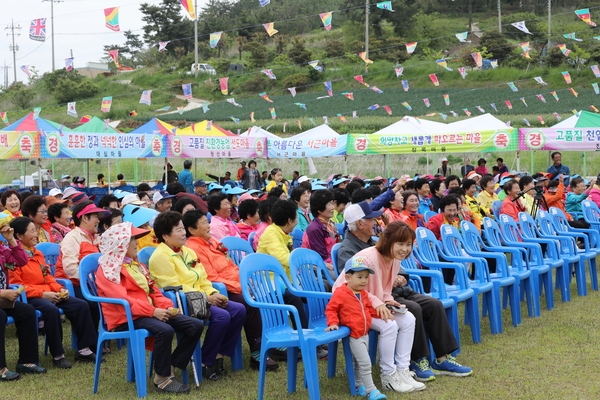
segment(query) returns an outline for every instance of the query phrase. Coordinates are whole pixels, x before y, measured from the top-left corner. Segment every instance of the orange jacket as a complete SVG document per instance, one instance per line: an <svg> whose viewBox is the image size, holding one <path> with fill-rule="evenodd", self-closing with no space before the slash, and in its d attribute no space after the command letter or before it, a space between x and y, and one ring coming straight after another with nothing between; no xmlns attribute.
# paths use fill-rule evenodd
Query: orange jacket
<svg viewBox="0 0 600 400"><path fill-rule="evenodd" d="M134 320L141 317L152 317L155 309L160 308L166 309L174 306L172 301L164 296L158 287L153 281L149 281L150 292L148 295L136 282L130 275L123 266L120 274L121 280L120 284L115 284L107 279L100 268L96 273L96 283L99 297L106 297L124 299L128 301L131 309L132 317ZM127 319L123 307L119 305L106 303L101 303L103 315L109 331L127 322ZM148 297L151 298L153 304L149 304Z"/></svg>
<svg viewBox="0 0 600 400"><path fill-rule="evenodd" d="M62 247L60 251L55 268L55 276L58 278L70 279L74 285L79 286L79 278L70 278L66 273L63 268L62 259ZM80 244L79 255L79 262L86 256L90 254L100 253L99 252L98 246L87 242L83 242Z"/></svg>
<svg viewBox="0 0 600 400"><path fill-rule="evenodd" d="M19 268L13 270L9 270L9 276L11 284L17 284L21 285L25 288L25 292L28 298L41 298L44 292L53 292L57 293L63 288L50 273L49 269L46 264L44 256L39 250L35 249L32 257L30 256L27 264Z"/></svg>
<svg viewBox="0 0 600 400"><path fill-rule="evenodd" d="M372 317L377 317L377 311L372 307L367 290L360 291L360 301L352 290L347 287L347 282L334 291L332 296L326 308L325 313L328 326L333 325L338 325L347 326L351 331L351 337L358 338L368 334L372 321Z"/></svg>
<svg viewBox="0 0 600 400"><path fill-rule="evenodd" d="M544 198L546 201L548 208L555 207L561 209L565 215L568 221L573 220L572 216L566 211L565 204L565 194L564 196L565 188L563 182L559 182L558 188L556 192L549 192L549 191L544 194Z"/></svg>
<svg viewBox="0 0 600 400"><path fill-rule="evenodd" d="M208 280L212 282L222 282L226 287L227 291L238 294L242 293L240 281L239 270L233 260L217 249L220 243L212 238L209 242L202 238L194 237L189 237L187 241L186 246L195 252L200 262L206 271Z"/></svg>

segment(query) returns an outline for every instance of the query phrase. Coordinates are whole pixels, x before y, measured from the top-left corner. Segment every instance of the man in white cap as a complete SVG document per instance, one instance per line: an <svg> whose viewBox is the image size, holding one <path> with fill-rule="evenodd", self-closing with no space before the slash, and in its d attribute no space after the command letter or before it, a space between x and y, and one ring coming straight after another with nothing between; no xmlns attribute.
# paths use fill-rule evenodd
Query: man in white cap
<svg viewBox="0 0 600 400"><path fill-rule="evenodd" d="M448 177L448 176L452 175L450 166L449 168L448 165L448 158L446 157L444 157L441 159L442 165L441 167L437 169L437 173L444 177Z"/></svg>
<svg viewBox="0 0 600 400"><path fill-rule="evenodd" d="M176 197L172 195L167 192L168 191L161 190L154 193L153 197L153 201L155 205L155 209L159 212L163 212L170 211L172 206L172 198Z"/></svg>
<svg viewBox="0 0 600 400"><path fill-rule="evenodd" d="M61 190L58 188L54 188L49 191L49 196L54 197L59 200L60 200L63 198L63 194Z"/></svg>

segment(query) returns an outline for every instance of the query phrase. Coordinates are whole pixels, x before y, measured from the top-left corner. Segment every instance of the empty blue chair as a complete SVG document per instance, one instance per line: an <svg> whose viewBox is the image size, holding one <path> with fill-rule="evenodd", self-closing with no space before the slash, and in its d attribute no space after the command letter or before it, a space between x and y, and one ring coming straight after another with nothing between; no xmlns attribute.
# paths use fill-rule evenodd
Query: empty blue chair
<svg viewBox="0 0 600 400"><path fill-rule="evenodd" d="M274 257L263 254L250 254L242 260L240 267L240 277L243 295L249 305L260 309L263 326L260 358L265 359L270 348L287 347L288 355L288 393L296 392L297 363L290 360L297 360L298 354L298 349L301 349L304 366L305 381L308 385L309 398L313 400L320 399L319 380L317 368L316 350L317 346L343 339L348 345L344 344L344 353L346 361L346 372L349 379L350 395L356 394L351 353L349 349L349 337L350 331L347 327L340 327L341 330L326 332L321 329L293 329L289 318L293 318L297 327L301 327L300 317L296 308L290 305L286 305L283 298L283 292L279 287L279 282L283 282L284 287L297 296L308 296L318 298L329 298L329 294L318 292L299 292L293 287L281 265ZM263 400L266 369L266 363L261 363L259 371L258 392L258 399Z"/></svg>
<svg viewBox="0 0 600 400"><path fill-rule="evenodd" d="M243 259L246 255L254 253L253 249L249 242L238 237L233 237L229 236L222 238L221 243L228 249L228 253L231 258L238 267Z"/></svg>
<svg viewBox="0 0 600 400"><path fill-rule="evenodd" d="M600 209L597 204L589 200L585 200L580 204L582 205L583 217L586 222L590 224L590 228L594 229L600 233Z"/></svg>
<svg viewBox="0 0 600 400"><path fill-rule="evenodd" d="M445 256L442 251L440 242L437 240L431 231L425 228L417 228L416 235L417 241L417 245L414 251L417 258L422 265L427 268L437 270L441 272L444 268L451 268L455 270L455 285L447 285L446 290L448 296L454 300L456 304L463 302L465 303L465 316L468 321L471 328L472 338L474 343L481 343L480 318L479 307L477 297L474 290L469 287L466 267L460 263L439 261Z"/></svg>
<svg viewBox="0 0 600 400"><path fill-rule="evenodd" d="M138 257L138 261L143 264L147 266L149 265L149 261L152 255L156 248L151 246L147 246L139 250L137 255Z"/></svg>
<svg viewBox="0 0 600 400"><path fill-rule="evenodd" d="M101 255L99 252L95 254L91 254L83 258L79 266L80 272L80 279L82 294L87 300L100 303L109 303L121 305L127 318L127 328L122 331L109 331L104 321L102 310L100 307L100 323L98 337L97 348L101 350L103 342L113 339L128 339L127 352L127 378L128 382L136 382L137 394L139 398L143 398L147 396L147 385L145 373L146 358L145 353L145 339L151 335L146 329L135 329L133 325L133 320L129 303L123 299L100 297L97 294L95 279L95 274L98 267L98 260ZM102 353L99 350L96 354L96 360L94 368L94 374L93 393L97 393L98 389Z"/></svg>
<svg viewBox="0 0 600 400"><path fill-rule="evenodd" d="M492 204L492 212L494 216L495 220L498 220L500 213L501 208L502 206L502 202L500 201L494 201Z"/></svg>
<svg viewBox="0 0 600 400"><path fill-rule="evenodd" d="M296 228L294 228L290 235L292 236L293 242L293 248L295 249L301 247L302 243L302 239L304 232Z"/></svg>
<svg viewBox="0 0 600 400"><path fill-rule="evenodd" d="M465 261L474 263L474 281L471 281L470 286L474 284L479 285L484 283L491 282L494 288L492 300L497 302L497 304L487 302L491 328L493 315L496 311L496 319L497 325L495 329L492 329L492 333L502 333L502 319L500 295L503 290L505 291L505 300L507 297L510 301L511 314L513 326L518 326L521 321L519 290L519 285L515 278L509 275L505 254L489 252L483 252L472 243L467 244L467 241L455 227L444 224L441 228L442 243L444 251L449 255L456 258L457 261L464 257L463 252L470 256ZM496 262L496 271L493 275L489 272L488 265L486 258L493 258Z"/></svg>
<svg viewBox="0 0 600 400"><path fill-rule="evenodd" d="M423 216L426 223L428 222L430 218L436 215L437 215L437 213L433 211L426 211L424 215Z"/></svg>

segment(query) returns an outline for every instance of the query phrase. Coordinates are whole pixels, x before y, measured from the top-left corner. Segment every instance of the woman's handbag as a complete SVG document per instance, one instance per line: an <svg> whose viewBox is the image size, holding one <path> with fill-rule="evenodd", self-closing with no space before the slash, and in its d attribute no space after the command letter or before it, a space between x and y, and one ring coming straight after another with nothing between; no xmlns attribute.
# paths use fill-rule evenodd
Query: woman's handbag
<svg viewBox="0 0 600 400"><path fill-rule="evenodd" d="M211 305L205 292L187 292L185 294L187 299L188 307L189 312L190 316L203 320L208 320L211 314L210 309Z"/></svg>

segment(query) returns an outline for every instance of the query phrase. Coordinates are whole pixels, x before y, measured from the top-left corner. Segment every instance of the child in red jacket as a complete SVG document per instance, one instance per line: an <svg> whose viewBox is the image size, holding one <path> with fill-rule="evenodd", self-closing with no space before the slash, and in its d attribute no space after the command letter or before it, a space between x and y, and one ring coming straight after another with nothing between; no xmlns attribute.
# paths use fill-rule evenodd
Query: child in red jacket
<svg viewBox="0 0 600 400"><path fill-rule="evenodd" d="M369 400L379 400L388 398L374 386L371 371L371 362L368 352L368 333L370 329L372 317L377 317L377 312L372 306L365 288L369 278L369 274L374 274L373 270L368 267L362 257L354 257L345 264L345 278L347 283L334 291L325 311L328 327L326 331L339 329L339 325L347 326L350 330L350 345L352 354L355 361L355 377L359 395L364 396L368 395Z"/></svg>

